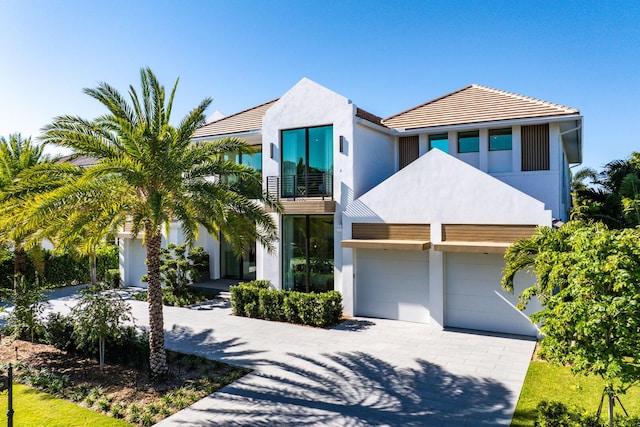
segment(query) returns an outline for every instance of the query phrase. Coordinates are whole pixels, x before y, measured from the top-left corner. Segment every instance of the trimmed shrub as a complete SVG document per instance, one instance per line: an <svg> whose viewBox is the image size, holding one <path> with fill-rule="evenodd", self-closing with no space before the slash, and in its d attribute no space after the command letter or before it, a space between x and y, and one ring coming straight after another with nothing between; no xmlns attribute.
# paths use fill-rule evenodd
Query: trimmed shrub
<svg viewBox="0 0 640 427"><path fill-rule="evenodd" d="M105 283L111 288L116 289L114 288L119 288L121 283L120 278L120 271L117 267L113 269L109 269L105 271L104 276L104 283Z"/></svg>
<svg viewBox="0 0 640 427"><path fill-rule="evenodd" d="M90 279L88 256L79 257L68 254L56 254L48 250L44 250L36 257L44 262L44 275L38 275L44 284L56 286L68 285L72 283L88 283ZM119 268L119 249L117 245L108 244L97 248L96 253L96 264L98 280L105 280L107 270ZM2 248L0 252L0 287L8 288L12 287L14 263L14 256L12 252ZM29 283L35 282L36 272L31 253L27 252L26 257L26 266L25 279Z"/></svg>
<svg viewBox="0 0 640 427"><path fill-rule="evenodd" d="M321 293L306 293L268 289L271 284L267 281L255 281L230 287L232 309L234 314L239 316L252 317L275 321L286 321L292 323L323 327L338 323L342 314L342 298L340 292L332 291Z"/></svg>
<svg viewBox="0 0 640 427"><path fill-rule="evenodd" d="M109 272L113 270L119 271L119 245L108 244L97 248L96 253L96 267L98 280L102 280L109 283L108 278Z"/></svg>
<svg viewBox="0 0 640 427"><path fill-rule="evenodd" d="M286 318L284 314L283 306L285 295L281 292L275 292L264 289L260 289L258 293L259 309L259 318L280 321L286 321Z"/></svg>

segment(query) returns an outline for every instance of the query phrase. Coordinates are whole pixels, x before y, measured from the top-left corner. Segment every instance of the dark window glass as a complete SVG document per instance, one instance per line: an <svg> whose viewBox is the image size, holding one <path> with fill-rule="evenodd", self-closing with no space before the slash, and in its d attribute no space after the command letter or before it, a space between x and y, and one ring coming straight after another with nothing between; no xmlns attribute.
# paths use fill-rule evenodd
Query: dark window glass
<svg viewBox="0 0 640 427"><path fill-rule="evenodd" d="M464 153L479 152L479 131L471 131L469 132L462 132L458 133L458 153Z"/></svg>
<svg viewBox="0 0 640 427"><path fill-rule="evenodd" d="M489 130L489 151L512 150L512 132L511 128L506 128L504 129L497 129Z"/></svg>
<svg viewBox="0 0 640 427"><path fill-rule="evenodd" d="M445 132L445 134L439 134L429 135L429 150L438 149L448 154L448 136Z"/></svg>

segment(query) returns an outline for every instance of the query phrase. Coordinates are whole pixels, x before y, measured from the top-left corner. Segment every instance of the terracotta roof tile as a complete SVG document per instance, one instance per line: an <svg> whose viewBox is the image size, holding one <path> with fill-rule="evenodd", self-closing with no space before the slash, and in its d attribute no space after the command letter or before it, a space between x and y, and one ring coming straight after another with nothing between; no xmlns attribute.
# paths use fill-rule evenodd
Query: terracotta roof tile
<svg viewBox="0 0 640 427"><path fill-rule="evenodd" d="M277 100L276 99L220 119L212 121L197 129L193 134L193 138L198 138L223 135L244 132L262 128L262 120L265 113Z"/></svg>
<svg viewBox="0 0 640 427"><path fill-rule="evenodd" d="M576 109L484 86L473 84L405 111L384 119L382 123L388 127L398 129L410 129L495 121L515 119L580 114Z"/></svg>

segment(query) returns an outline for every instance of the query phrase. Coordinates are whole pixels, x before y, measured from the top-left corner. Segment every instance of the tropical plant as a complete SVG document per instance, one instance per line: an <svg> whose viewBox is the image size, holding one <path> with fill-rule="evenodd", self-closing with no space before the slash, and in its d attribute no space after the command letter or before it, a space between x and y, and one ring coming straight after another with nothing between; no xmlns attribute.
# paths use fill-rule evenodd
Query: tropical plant
<svg viewBox="0 0 640 427"><path fill-rule="evenodd" d="M160 258L163 227L166 231L174 220L180 224L186 243L193 244L201 226L209 233L221 232L235 247L244 248L257 240L270 250L277 235L274 220L264 209L265 205L279 211L279 203L265 192L258 200L250 200L239 187L232 188L216 177L233 176L248 182L258 179L252 168L224 160L223 152L250 152L249 144L239 139L233 138L195 143L190 140L194 130L205 123L204 111L212 100L206 98L175 127L169 123L178 80L168 96L149 68L141 70L141 93L129 87L129 101L110 85L102 82L96 89L85 89L85 93L104 105L109 112L92 121L73 116L61 116L44 128L44 141L73 149L76 153L96 159L95 163L84 170L82 177L42 198L32 212L41 216L63 211L86 209L94 217L110 225L105 230L129 220L133 237L141 233L147 255L148 296L150 319L150 366L153 377L168 373L164 343L160 266Z"/></svg>
<svg viewBox="0 0 640 427"><path fill-rule="evenodd" d="M26 255L24 245L24 236L16 229L14 224L4 220L7 212L17 211L24 202L24 197L15 194L9 190L19 182L19 174L39 164L51 162L49 157L44 154L44 145L33 144L30 137L24 139L20 133L10 134L8 141L0 135L0 210L3 214L0 223L0 241L14 249L14 274L24 274L26 267Z"/></svg>
<svg viewBox="0 0 640 427"><path fill-rule="evenodd" d="M78 302L72 309L71 316L73 320L73 334L79 348L91 347L98 343L100 371L104 372L105 340L119 340L124 337L127 332L126 323L133 321L130 305L116 292L103 290L99 287L89 287L81 291L82 296Z"/></svg>
<svg viewBox="0 0 640 427"><path fill-rule="evenodd" d="M541 355L554 363L571 366L573 374L598 375L605 381L604 395L608 396L610 421L613 426L613 407L617 394L621 394L640 381L640 251L640 228L617 230L610 230L602 224L586 224L578 221L568 223L558 229L541 228L530 238L517 241L505 253L506 264L501 286L512 293L514 277L521 270L532 269L538 281L519 296L521 310L525 307L531 298L536 297L542 302L544 308L530 317L541 324Z"/></svg>
<svg viewBox="0 0 640 427"><path fill-rule="evenodd" d="M640 225L640 153L634 151L629 158L622 160L615 160L606 164L600 173L588 168L578 170L572 180L572 192L573 200L572 219L601 221L609 227L618 229L626 227L634 227Z"/></svg>
<svg viewBox="0 0 640 427"><path fill-rule="evenodd" d="M43 330L43 324L41 316L44 311L44 305L42 301L44 297L44 291L40 281L36 277L34 283L28 283L23 276L18 274L14 278L14 284L13 289L2 289L0 293L1 299L7 301L14 306L8 318L8 329L15 338L29 339L33 342L40 336Z"/></svg>

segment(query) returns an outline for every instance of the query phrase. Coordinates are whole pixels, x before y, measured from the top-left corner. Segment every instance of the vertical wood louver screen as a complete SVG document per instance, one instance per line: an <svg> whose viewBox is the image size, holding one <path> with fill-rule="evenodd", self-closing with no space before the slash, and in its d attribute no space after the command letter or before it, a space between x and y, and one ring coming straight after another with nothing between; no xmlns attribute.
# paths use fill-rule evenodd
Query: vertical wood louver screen
<svg viewBox="0 0 640 427"><path fill-rule="evenodd" d="M399 138L399 169L403 168L418 158L419 154L419 139L417 135L412 136L404 136Z"/></svg>
<svg viewBox="0 0 640 427"><path fill-rule="evenodd" d="M538 125L522 126L521 131L521 139L522 147L521 151L522 165L522 171L550 170L549 159L549 124L542 125Z"/></svg>

